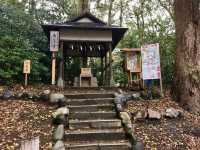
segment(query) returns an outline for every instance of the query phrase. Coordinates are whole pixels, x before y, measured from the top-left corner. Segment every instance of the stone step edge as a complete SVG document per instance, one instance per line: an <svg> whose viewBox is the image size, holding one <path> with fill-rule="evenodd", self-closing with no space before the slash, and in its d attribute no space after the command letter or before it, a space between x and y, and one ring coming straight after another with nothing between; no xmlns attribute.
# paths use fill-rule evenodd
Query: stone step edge
<svg viewBox="0 0 200 150"><path fill-rule="evenodd" d="M116 111L114 110L113 111L95 111L95 112L87 112L87 111L81 111L81 112L71 112L71 113L69 112L69 115L71 114L105 114L106 115L106 114L116 114L117 117ZM70 119L72 119L70 118ZM70 116L69 116L70 117Z"/></svg>
<svg viewBox="0 0 200 150"><path fill-rule="evenodd" d="M95 105L83 105L79 106L75 105L66 105L66 107L70 109L71 108L78 108L82 107L80 108L87 107L115 107L115 105L113 104L97 104Z"/></svg>
<svg viewBox="0 0 200 150"><path fill-rule="evenodd" d="M95 119L97 120L93 119L83 120L79 119L81 120L77 119L71 119L70 118L69 123L79 123L84 122L82 123L93 122L91 123L96 122L121 122L121 120L119 119Z"/></svg>
<svg viewBox="0 0 200 150"><path fill-rule="evenodd" d="M75 130L67 130L65 131L65 135L72 134L78 135L81 134L95 134L93 133L97 134L100 133L98 134L106 133L104 134L109 133L125 133L124 129L122 128L118 129L96 129L82 130L77 130L79 131Z"/></svg>
<svg viewBox="0 0 200 150"><path fill-rule="evenodd" d="M79 148L83 147L87 147L100 146L100 147L103 146L124 146L131 147L131 145L129 141L119 142L115 141L117 142L113 143L115 142L111 143L97 142L95 144L95 142L83 144L76 143L72 144L65 144L66 147L71 148L79 147Z"/></svg>
<svg viewBox="0 0 200 150"><path fill-rule="evenodd" d="M106 119L108 120L103 119L99 120L101 119L96 120L92 119L94 120L69 120L69 128L70 130L85 129L111 129L122 128L122 124L121 120L117 119Z"/></svg>
<svg viewBox="0 0 200 150"><path fill-rule="evenodd" d="M87 93L85 94L81 93L77 93L75 94L64 94L66 98L73 99L83 99L81 98L88 99L96 99L97 97L102 98L114 98L114 94L112 93L108 93L110 94L106 93L105 94L103 93L99 94L101 93Z"/></svg>
<svg viewBox="0 0 200 150"><path fill-rule="evenodd" d="M70 101L68 102L75 101L79 101L90 100L92 101L97 100L101 100L99 101L104 100L114 100L116 98L88 98L76 99L72 99L68 98L66 101L66 102Z"/></svg>

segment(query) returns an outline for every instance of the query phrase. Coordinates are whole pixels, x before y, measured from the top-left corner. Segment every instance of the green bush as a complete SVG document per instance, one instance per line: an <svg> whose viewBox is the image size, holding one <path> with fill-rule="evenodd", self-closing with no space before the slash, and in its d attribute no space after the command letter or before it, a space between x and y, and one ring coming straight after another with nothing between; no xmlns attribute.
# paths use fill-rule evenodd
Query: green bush
<svg viewBox="0 0 200 150"><path fill-rule="evenodd" d="M31 64L31 68L30 81L45 81L46 78L47 80L49 75L48 73L48 69L42 62L43 59L46 59L45 54L32 47L27 41L23 39L15 38L9 36L5 36L0 38L0 82L3 83L8 84L18 82L22 82L23 80L23 75L22 71L23 67L23 61L26 59L30 59L32 63Z"/></svg>

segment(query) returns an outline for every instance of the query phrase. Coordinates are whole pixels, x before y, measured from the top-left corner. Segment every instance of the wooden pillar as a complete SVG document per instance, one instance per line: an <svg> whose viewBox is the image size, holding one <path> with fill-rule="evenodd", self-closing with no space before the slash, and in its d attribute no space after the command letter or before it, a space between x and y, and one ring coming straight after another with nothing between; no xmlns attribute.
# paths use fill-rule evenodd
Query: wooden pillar
<svg viewBox="0 0 200 150"><path fill-rule="evenodd" d="M64 88L64 62L63 47L63 41L61 41L60 46L60 56L61 58L59 64L59 72L57 86L60 88Z"/></svg>
<svg viewBox="0 0 200 150"><path fill-rule="evenodd" d="M113 84L113 79L112 66L112 43L109 43L109 79L108 77L109 81L108 80L109 84L109 86L110 88Z"/></svg>
<svg viewBox="0 0 200 150"><path fill-rule="evenodd" d="M105 64L104 69L105 67L104 72L105 72L104 75L104 86L107 86L108 85L107 74L107 54L106 52L105 59Z"/></svg>
<svg viewBox="0 0 200 150"><path fill-rule="evenodd" d="M55 85L56 75L56 57L55 52L52 52L52 70L51 68L52 74L51 72L52 77L51 82L52 80L52 85Z"/></svg>
<svg viewBox="0 0 200 150"><path fill-rule="evenodd" d="M104 79L104 64L103 57L101 57L101 84L103 87Z"/></svg>

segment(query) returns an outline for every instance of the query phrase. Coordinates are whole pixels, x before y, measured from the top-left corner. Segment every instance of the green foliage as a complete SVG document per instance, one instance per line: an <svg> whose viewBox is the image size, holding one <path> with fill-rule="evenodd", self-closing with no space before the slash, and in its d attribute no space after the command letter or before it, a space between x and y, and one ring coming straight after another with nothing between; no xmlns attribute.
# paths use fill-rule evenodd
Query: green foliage
<svg viewBox="0 0 200 150"><path fill-rule="evenodd" d="M77 57L73 58L70 57L66 59L65 74L66 77L65 78L66 81L73 83L74 79L74 77L79 77L80 73L80 58Z"/></svg>
<svg viewBox="0 0 200 150"><path fill-rule="evenodd" d="M30 59L32 63L31 68L30 81L35 82L47 81L49 77L49 72L48 67L43 63L49 62L48 58L44 53L38 50L46 50L46 46L47 40L42 34L40 26L36 23L32 17L20 9L10 5L2 5L0 8L1 13L0 14L0 29L1 27L0 34L0 82L7 84L19 82L23 82L23 75L22 71L23 67L23 61L26 59Z"/></svg>
<svg viewBox="0 0 200 150"><path fill-rule="evenodd" d="M113 53L114 55L114 60L112 68L113 70L113 76L115 83L120 83L118 84L123 85L127 84L127 75L124 71L124 57L122 53L118 51Z"/></svg>
<svg viewBox="0 0 200 150"><path fill-rule="evenodd" d="M0 14L0 28L1 28L0 32L0 36L4 36L4 35L8 36L17 37L21 37L21 38L29 40L29 41L33 46L35 48L42 50L46 50L47 48L47 40L42 30L40 25L38 24L34 18L19 8L11 5L2 5L0 8L1 13Z"/></svg>
<svg viewBox="0 0 200 150"><path fill-rule="evenodd" d="M32 63L31 68L30 81L41 81L41 80L45 81L48 77L48 68L40 61L45 58L45 55L37 50L37 49L32 48L28 41L26 41L23 39L17 39L9 36L5 36L1 38L0 39L0 82L9 84L10 83L22 82L23 80L23 75L22 71L23 67L23 61L26 59L30 59Z"/></svg>

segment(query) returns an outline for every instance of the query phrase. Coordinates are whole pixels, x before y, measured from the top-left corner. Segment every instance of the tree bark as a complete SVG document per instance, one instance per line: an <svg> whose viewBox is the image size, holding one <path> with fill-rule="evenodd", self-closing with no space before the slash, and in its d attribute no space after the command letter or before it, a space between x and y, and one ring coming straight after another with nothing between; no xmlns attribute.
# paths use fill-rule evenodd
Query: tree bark
<svg viewBox="0 0 200 150"><path fill-rule="evenodd" d="M114 0L110 0L108 14L108 25L110 26L112 23L112 14L113 4Z"/></svg>
<svg viewBox="0 0 200 150"><path fill-rule="evenodd" d="M178 101L187 109L192 112L196 114L200 114L200 0L175 0L175 8L176 40L177 47L176 50L176 65L174 85L174 90L173 92L176 99Z"/></svg>
<svg viewBox="0 0 200 150"><path fill-rule="evenodd" d="M86 12L89 12L90 6L89 8L90 0L79 0L78 3L78 15L80 15Z"/></svg>
<svg viewBox="0 0 200 150"><path fill-rule="evenodd" d="M123 0L120 0L120 19L119 17L120 21L120 27L122 27L123 21Z"/></svg>

